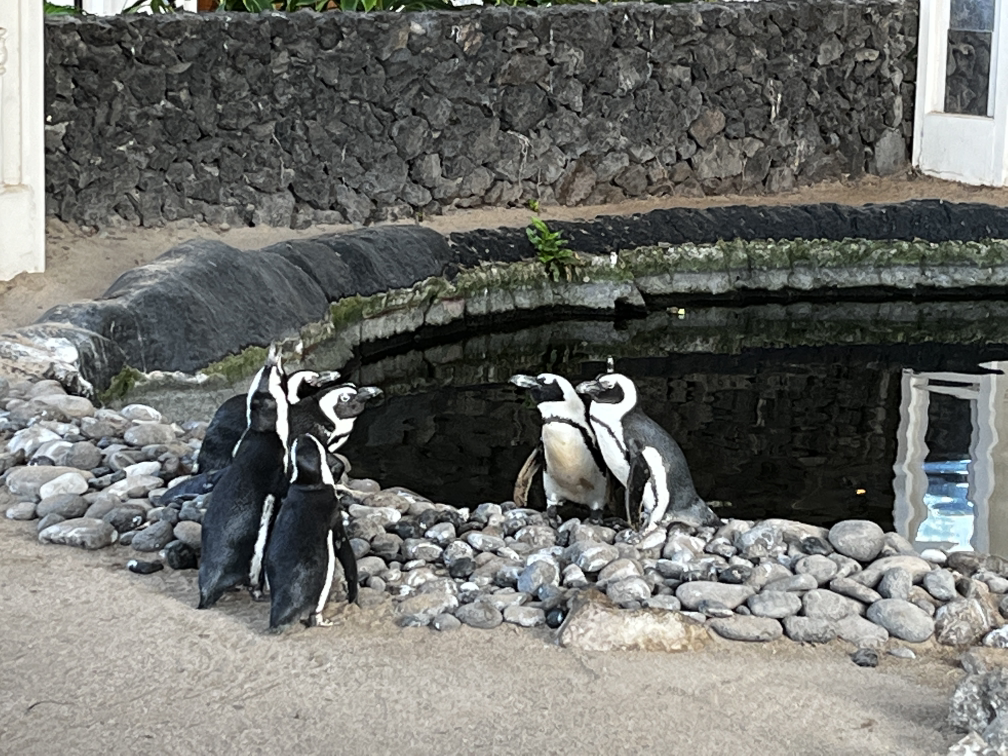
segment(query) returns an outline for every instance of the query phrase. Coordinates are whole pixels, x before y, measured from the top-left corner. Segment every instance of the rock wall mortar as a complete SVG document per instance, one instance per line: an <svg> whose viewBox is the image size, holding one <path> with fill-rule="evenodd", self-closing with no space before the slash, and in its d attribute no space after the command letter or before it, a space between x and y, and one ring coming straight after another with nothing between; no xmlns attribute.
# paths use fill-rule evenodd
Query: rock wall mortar
<svg viewBox="0 0 1008 756"><path fill-rule="evenodd" d="M46 158L47 212L68 221L91 225L126 223L150 226L187 218L213 223L305 227L313 223L366 223L483 205L604 203L643 196L778 192L843 175L886 174L904 169L912 127L917 19L916 5L889 2L765 1L759 3L571 6L532 10L501 7L459 12L375 13L219 14L46 19Z"/></svg>

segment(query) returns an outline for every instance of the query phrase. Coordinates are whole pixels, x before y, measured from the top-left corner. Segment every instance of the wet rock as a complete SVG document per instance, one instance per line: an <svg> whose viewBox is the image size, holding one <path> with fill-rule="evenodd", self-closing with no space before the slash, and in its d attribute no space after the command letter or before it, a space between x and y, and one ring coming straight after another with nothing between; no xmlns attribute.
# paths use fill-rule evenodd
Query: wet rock
<svg viewBox="0 0 1008 756"><path fill-rule="evenodd" d="M985 555L975 553L968 551L956 551L948 554L946 561L946 566L950 569L961 573L965 575L971 575L979 569L983 567L985 559Z"/></svg>
<svg viewBox="0 0 1008 756"><path fill-rule="evenodd" d="M884 598L897 599L908 601L910 590L913 586L913 582L909 572L900 567L894 567L884 572L876 588L877 592Z"/></svg>
<svg viewBox="0 0 1008 756"><path fill-rule="evenodd" d="M136 447L142 447L150 445L168 444L174 441L176 437L174 429L169 425L153 422L145 422L133 426L126 430L123 437L127 444Z"/></svg>
<svg viewBox="0 0 1008 756"><path fill-rule="evenodd" d="M734 609L754 594L754 590L749 586L743 585L729 585L706 581L695 581L680 585L676 590L676 596L685 608L692 610L697 609L700 603L704 601L722 604L730 609Z"/></svg>
<svg viewBox="0 0 1008 756"><path fill-rule="evenodd" d="M633 559L619 558L606 565L598 574L596 583L601 590L610 582L618 581L633 577L640 577L644 574L639 562Z"/></svg>
<svg viewBox="0 0 1008 756"><path fill-rule="evenodd" d="M33 425L16 432L7 443L7 451L12 454L22 453L25 458L30 458L39 448L48 443L63 440L60 435L51 430L39 425Z"/></svg>
<svg viewBox="0 0 1008 756"><path fill-rule="evenodd" d="M116 507L105 514L101 519L113 526L118 532L122 533L139 528L147 520L147 510L139 505L131 504L127 504Z"/></svg>
<svg viewBox="0 0 1008 756"><path fill-rule="evenodd" d="M102 455L100 450L92 443L88 441L82 441L73 443L67 453L64 464L70 467L85 470L91 470L101 465L102 461Z"/></svg>
<svg viewBox="0 0 1008 756"><path fill-rule="evenodd" d="M165 563L174 570L196 569L198 566L198 549L190 544L179 540L173 540L166 545L163 552Z"/></svg>
<svg viewBox="0 0 1008 756"><path fill-rule="evenodd" d="M40 499L50 498L57 495L64 494L82 494L88 491L88 482L80 472L75 471L65 473L41 485L38 492Z"/></svg>
<svg viewBox="0 0 1008 756"><path fill-rule="evenodd" d="M650 597L652 591L650 585L640 577L629 577L619 580L613 580L606 586L606 595L613 602L620 605L628 604L635 601L641 602Z"/></svg>
<svg viewBox="0 0 1008 756"><path fill-rule="evenodd" d="M830 591L859 601L867 605L879 600L884 597L876 591L848 578L836 578L829 582Z"/></svg>
<svg viewBox="0 0 1008 756"><path fill-rule="evenodd" d="M112 545L116 540L117 534L114 528L104 521L87 518L72 518L48 527L41 531L38 536L40 542L76 546L90 550L100 549Z"/></svg>
<svg viewBox="0 0 1008 756"><path fill-rule="evenodd" d="M884 645L889 640L889 634L886 629L858 615L848 615L835 622L838 637L860 647L878 647Z"/></svg>
<svg viewBox="0 0 1008 756"><path fill-rule="evenodd" d="M982 642L984 646L1003 649L1008 647L1008 625L1006 625L991 631L984 637Z"/></svg>
<svg viewBox="0 0 1008 756"><path fill-rule="evenodd" d="M864 563L870 562L878 556L885 542L885 534L881 527L873 522L865 520L846 520L838 523L830 529L828 537L829 542L839 553Z"/></svg>
<svg viewBox="0 0 1008 756"><path fill-rule="evenodd" d="M596 573L611 562L619 558L619 552L616 547L608 544L591 541L577 541L568 550L568 559L587 573Z"/></svg>
<svg viewBox="0 0 1008 756"><path fill-rule="evenodd" d="M801 575L794 575L768 583L763 587L762 591L789 592L803 592L817 588L818 582L816 578L809 574L803 574Z"/></svg>
<svg viewBox="0 0 1008 756"><path fill-rule="evenodd" d="M90 506L82 496L72 493L61 493L43 498L36 507L36 516L43 518L53 512L67 519L84 517Z"/></svg>
<svg viewBox="0 0 1008 756"><path fill-rule="evenodd" d="M879 656L876 650L868 648L860 648L851 655L851 660L857 665L862 667L873 668L878 666L879 660Z"/></svg>
<svg viewBox="0 0 1008 756"><path fill-rule="evenodd" d="M827 619L815 618L800 616L790 616L783 618L783 623L785 634L794 641L808 643L828 643L837 637L837 630L834 622Z"/></svg>
<svg viewBox="0 0 1008 756"><path fill-rule="evenodd" d="M537 627L545 624L545 612L541 609L536 607L520 606L508 606L503 611L503 618L505 622L516 624L523 627Z"/></svg>
<svg viewBox="0 0 1008 756"><path fill-rule="evenodd" d="M138 422L149 422L158 423L162 421L162 416L160 412L154 408L148 405L137 403L132 403L120 409L117 413L119 417L129 421ZM114 417L108 414L97 413L97 416L101 419L105 419L113 421Z"/></svg>
<svg viewBox="0 0 1008 756"><path fill-rule="evenodd" d="M36 531L37 533L52 525L65 521L67 518L55 512L50 512L39 519L36 525Z"/></svg>
<svg viewBox="0 0 1008 756"><path fill-rule="evenodd" d="M750 616L737 616L710 620L710 628L720 636L730 640L754 642L763 642L775 640L783 636L783 631L780 622L773 618Z"/></svg>
<svg viewBox="0 0 1008 756"><path fill-rule="evenodd" d="M136 574L146 575L155 573L164 569L163 563L159 561L151 561L132 559L127 561L126 568L130 571Z"/></svg>
<svg viewBox="0 0 1008 756"><path fill-rule="evenodd" d="M443 613L450 613L459 607L459 600L454 587L445 582L439 582L431 581L436 583L426 590L407 597L396 605L396 613L401 617L411 616L424 619L420 624L427 624L435 617Z"/></svg>
<svg viewBox="0 0 1008 756"><path fill-rule="evenodd" d="M797 614L802 609L802 600L796 593L784 591L771 591L765 590L760 593L749 597L747 601L747 605L754 616L780 619Z"/></svg>
<svg viewBox="0 0 1008 756"><path fill-rule="evenodd" d="M405 539L402 548L404 557L408 560L415 559L420 559L426 562L434 562L441 556L443 549L439 546L431 542L424 539Z"/></svg>
<svg viewBox="0 0 1008 756"><path fill-rule="evenodd" d="M943 645L956 646L964 646L974 644L987 634L991 627L987 614L977 599L956 599L938 608L934 618L934 632L936 640Z"/></svg>
<svg viewBox="0 0 1008 756"><path fill-rule="evenodd" d="M934 620L918 607L908 602L896 599L883 599L868 607L867 614L868 619L884 628L895 637L912 642L922 642L933 635L935 627Z"/></svg>
<svg viewBox="0 0 1008 756"><path fill-rule="evenodd" d="M1008 671L1004 668L998 668L987 671L970 674L959 683L951 698L948 721L953 728L962 731L984 732L998 714L1008 710Z"/></svg>
<svg viewBox="0 0 1008 756"><path fill-rule="evenodd" d="M140 531L135 535L131 544L136 551L147 552L157 551L163 548L174 539L173 526L167 522L159 521Z"/></svg>
<svg viewBox="0 0 1008 756"><path fill-rule="evenodd" d="M792 577L793 573L786 567L776 562L766 562L753 567L749 577L743 583L752 587L757 591L764 589L766 585L781 580Z"/></svg>
<svg viewBox="0 0 1008 756"><path fill-rule="evenodd" d="M806 592L802 599L804 615L808 617L831 620L837 620L852 614L860 614L864 609L863 605L854 600L823 589L817 589Z"/></svg>
<svg viewBox="0 0 1008 756"><path fill-rule="evenodd" d="M827 583L836 576L839 568L835 562L822 555L810 555L797 560L794 570L797 575L808 574L815 578L817 582L817 586L821 586Z"/></svg>
<svg viewBox="0 0 1008 756"><path fill-rule="evenodd" d="M435 616L430 622L430 626L440 632L447 632L460 628L462 623L453 615L449 613L442 613Z"/></svg>
<svg viewBox="0 0 1008 756"><path fill-rule="evenodd" d="M517 586L518 590L535 595L543 585L559 585L559 579L560 575L558 567L554 562L545 560L539 560L529 563L518 577Z"/></svg>
<svg viewBox="0 0 1008 756"><path fill-rule="evenodd" d="M7 474L6 483L9 491L14 495L29 498L39 497L41 486L65 474L71 473L75 475L82 475L86 480L94 476L72 468L59 466L28 466L11 469Z"/></svg>
<svg viewBox="0 0 1008 756"><path fill-rule="evenodd" d="M890 569L901 568L909 573L913 582L918 582L933 569L931 564L919 557L904 555L897 555L878 559L858 573L851 575L851 579L855 580L871 588L875 588L881 579L883 574Z"/></svg>
<svg viewBox="0 0 1008 756"><path fill-rule="evenodd" d="M503 623L503 614L486 600L477 600L471 603L462 605L456 610L455 615L463 624L480 629L492 629Z"/></svg>
<svg viewBox="0 0 1008 756"><path fill-rule="evenodd" d="M674 595L654 595L647 598L643 603L645 608L655 609L667 611L681 611L681 603Z"/></svg>
<svg viewBox="0 0 1008 756"><path fill-rule="evenodd" d="M10 506L6 511L6 518L13 520L19 520L24 521L36 519L36 503L33 501L22 501Z"/></svg>
<svg viewBox="0 0 1008 756"><path fill-rule="evenodd" d="M702 624L690 621L677 612L649 609L627 611L614 607L595 593L596 598L580 598L575 603L560 629L558 640L561 646L588 651L633 650L670 652L675 651L697 650L703 647L707 634Z"/></svg>
<svg viewBox="0 0 1008 756"><path fill-rule="evenodd" d="M173 526L173 535L175 539L180 541L199 551L201 547L201 535L202 529L201 524L191 521L182 520Z"/></svg>

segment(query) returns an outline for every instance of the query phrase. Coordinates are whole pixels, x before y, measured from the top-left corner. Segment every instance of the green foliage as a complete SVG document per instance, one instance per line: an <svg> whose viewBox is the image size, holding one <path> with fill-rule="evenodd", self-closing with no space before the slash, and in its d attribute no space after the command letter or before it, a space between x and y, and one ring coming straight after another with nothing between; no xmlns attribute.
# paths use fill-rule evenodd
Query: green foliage
<svg viewBox="0 0 1008 756"><path fill-rule="evenodd" d="M568 243L559 231L551 231L545 222L534 216L526 230L526 235L533 246L537 251L537 259L544 265L547 274L551 280L559 281L562 275L570 281L573 269L580 261L576 253L567 248Z"/></svg>
<svg viewBox="0 0 1008 756"><path fill-rule="evenodd" d="M181 0L137 0L122 10L122 14L135 14L143 10L149 10L150 13L155 14L172 13L182 11Z"/></svg>
<svg viewBox="0 0 1008 756"><path fill-rule="evenodd" d="M537 198L531 198L527 201L527 205L532 212L538 213L540 209L540 204Z"/></svg>
<svg viewBox="0 0 1008 756"><path fill-rule="evenodd" d="M73 5L69 6L59 5L43 0L43 9L45 14L50 15L75 15L79 13Z"/></svg>

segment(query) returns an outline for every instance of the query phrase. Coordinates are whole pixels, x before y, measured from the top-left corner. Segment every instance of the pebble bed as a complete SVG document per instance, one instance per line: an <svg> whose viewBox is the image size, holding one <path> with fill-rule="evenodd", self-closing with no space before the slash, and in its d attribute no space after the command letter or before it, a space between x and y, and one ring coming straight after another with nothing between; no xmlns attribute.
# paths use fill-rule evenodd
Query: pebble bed
<svg viewBox="0 0 1008 756"><path fill-rule="evenodd" d="M442 632L463 625L490 629L506 622L526 627L560 627L574 600L595 588L620 608L679 612L727 639L760 642L786 637L798 642L825 643L840 638L859 647L853 661L873 667L890 637L915 644L933 638L942 645L1008 647L1008 559L969 552L916 551L905 539L868 521L847 520L827 529L780 518L757 522L729 519L720 526L695 529L675 523L632 544L634 532L570 519L554 529L541 512L502 502L455 509L402 488L381 489L376 481L349 478L348 534L358 561L362 607L393 601L397 621L404 626L430 626ZM67 394L55 380L10 384L0 378L0 431L5 449L0 455L0 477L14 503L5 510L8 519L34 522L40 542L94 549L128 547L127 563L135 570L191 569L197 566L203 511L200 499L159 504L170 482L191 472L208 422L165 423L157 409L136 403L116 411L94 407L88 399ZM901 646L896 655L913 653Z"/></svg>

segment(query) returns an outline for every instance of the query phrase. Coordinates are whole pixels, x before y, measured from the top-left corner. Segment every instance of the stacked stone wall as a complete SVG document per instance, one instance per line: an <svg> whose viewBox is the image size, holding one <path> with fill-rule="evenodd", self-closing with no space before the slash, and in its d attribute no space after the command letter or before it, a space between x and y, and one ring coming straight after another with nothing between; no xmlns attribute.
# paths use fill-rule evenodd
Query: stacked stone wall
<svg viewBox="0 0 1008 756"><path fill-rule="evenodd" d="M367 222L438 213L447 208L527 203L590 204L645 196L780 192L799 184L903 169L912 131L917 7L887 2L764 2L717 4L566 6L535 10L500 7L458 12L390 13L196 14L46 20L46 155L48 212L65 220L92 225L130 223L151 226L186 218L217 223L305 227L313 223Z"/></svg>

